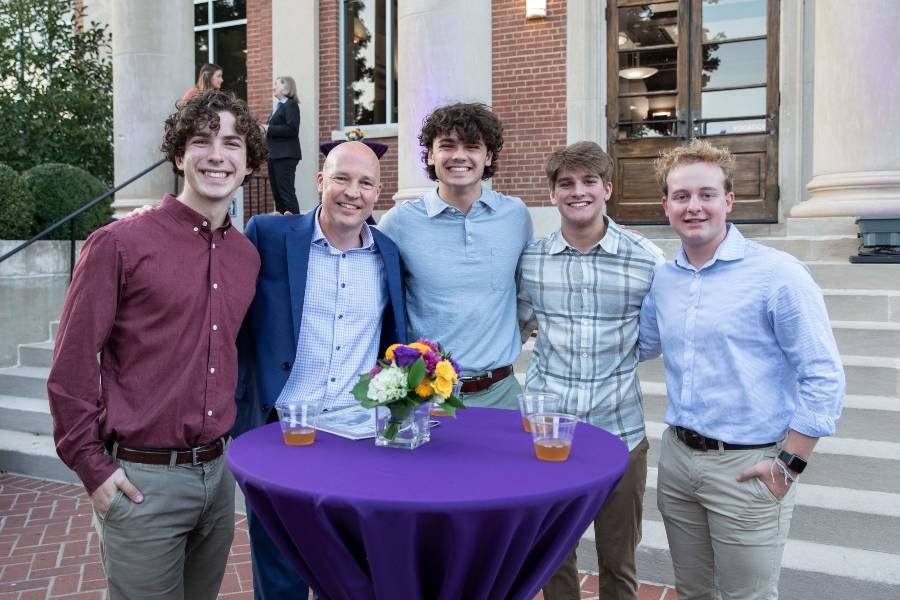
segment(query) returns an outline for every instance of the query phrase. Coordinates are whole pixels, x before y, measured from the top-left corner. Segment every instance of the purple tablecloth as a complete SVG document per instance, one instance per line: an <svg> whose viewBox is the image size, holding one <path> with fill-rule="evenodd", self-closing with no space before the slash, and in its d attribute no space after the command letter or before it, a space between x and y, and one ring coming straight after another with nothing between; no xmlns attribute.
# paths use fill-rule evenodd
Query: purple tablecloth
<svg viewBox="0 0 900 600"><path fill-rule="evenodd" d="M523 431L518 411L469 408L458 413L458 419L446 418L432 431L431 442L412 451L375 447L372 439L353 441L319 432L314 446L289 448L282 441L278 423L247 432L230 445L227 460L250 505L278 545L314 590L325 600L403 599L532 599L578 541L625 470L628 456L625 444L608 432L578 423L570 459L558 464L535 459L530 435Z"/></svg>

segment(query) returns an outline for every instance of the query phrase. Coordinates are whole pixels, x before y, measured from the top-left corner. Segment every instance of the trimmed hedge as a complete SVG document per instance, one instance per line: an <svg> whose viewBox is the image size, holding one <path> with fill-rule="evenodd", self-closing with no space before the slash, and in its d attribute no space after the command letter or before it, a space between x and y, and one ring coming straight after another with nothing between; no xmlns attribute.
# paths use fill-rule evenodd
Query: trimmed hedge
<svg viewBox="0 0 900 600"><path fill-rule="evenodd" d="M0 206L0 239L7 240L25 240L31 237L32 225L34 210L34 203L32 195L17 172L6 164L0 163Z"/></svg>
<svg viewBox="0 0 900 600"><path fill-rule="evenodd" d="M58 163L48 163L34 167L25 173L23 180L34 198L35 206L32 235L39 232L49 225L68 215L102 194L107 189L102 182L84 170L74 166ZM75 223L76 239L85 239L96 229L110 222L112 215L112 199L108 198L77 218ZM49 234L45 239L69 239L69 225L66 224Z"/></svg>

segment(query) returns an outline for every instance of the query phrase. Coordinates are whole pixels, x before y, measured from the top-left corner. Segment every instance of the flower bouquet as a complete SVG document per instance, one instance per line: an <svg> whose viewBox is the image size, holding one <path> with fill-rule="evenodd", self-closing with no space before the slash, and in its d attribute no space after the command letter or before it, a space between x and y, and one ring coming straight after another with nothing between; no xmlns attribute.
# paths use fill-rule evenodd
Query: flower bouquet
<svg viewBox="0 0 900 600"><path fill-rule="evenodd" d="M412 443L403 445L414 447L426 440L428 405L432 400L453 417L457 408L465 408L460 399L453 394L454 384L458 381L460 368L456 361L437 344L426 339L420 339L410 344L394 344L387 348L384 356L370 372L361 375L352 393L364 408L389 409L389 417L384 420L376 418L377 423L385 421L384 431L377 431L376 444L380 439L391 441L404 430L416 438ZM424 424L410 423L410 417L418 412L424 414Z"/></svg>

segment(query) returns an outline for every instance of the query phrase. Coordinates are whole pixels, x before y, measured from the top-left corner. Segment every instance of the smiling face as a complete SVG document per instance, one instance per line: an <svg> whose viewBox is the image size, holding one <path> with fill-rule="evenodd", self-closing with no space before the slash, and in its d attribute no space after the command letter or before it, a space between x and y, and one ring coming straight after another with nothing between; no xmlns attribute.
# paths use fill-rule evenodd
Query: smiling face
<svg viewBox="0 0 900 600"><path fill-rule="evenodd" d="M336 245L339 238L358 236L363 223L370 215L381 190L380 175L380 166L377 158L373 151L361 142L347 142L337 146L328 154L322 171L317 174L317 187L321 195L321 207L319 222L326 236Z"/></svg>
<svg viewBox="0 0 900 600"><path fill-rule="evenodd" d="M244 136L238 134L235 129L235 117L230 111L218 112L219 122L219 131L212 131L208 126L187 139L183 156L175 156L176 166L184 172L184 189L181 195L194 206L206 203L230 202L234 191L253 170L247 166L247 150Z"/></svg>
<svg viewBox="0 0 900 600"><path fill-rule="evenodd" d="M551 203L556 206L560 214L563 228L572 228L583 229L598 225L603 219L606 203L612 191L612 183L604 183L601 175L582 169L569 169L563 168L558 173L555 185L550 194Z"/></svg>
<svg viewBox="0 0 900 600"><path fill-rule="evenodd" d="M707 162L693 162L673 168L666 177L667 193L662 200L663 208L672 228L679 236L691 262L696 266L698 261L703 264L714 255L716 250L727 234L726 217L731 211L734 200L734 192L725 193L725 175L721 167L716 164Z"/></svg>
<svg viewBox="0 0 900 600"><path fill-rule="evenodd" d="M486 166L492 165L492 156L483 141L479 139L477 143L463 141L456 132L436 136L428 153L427 164L434 167L441 190L447 190L453 195L475 190L480 194L482 177ZM442 192L442 197L446 198Z"/></svg>

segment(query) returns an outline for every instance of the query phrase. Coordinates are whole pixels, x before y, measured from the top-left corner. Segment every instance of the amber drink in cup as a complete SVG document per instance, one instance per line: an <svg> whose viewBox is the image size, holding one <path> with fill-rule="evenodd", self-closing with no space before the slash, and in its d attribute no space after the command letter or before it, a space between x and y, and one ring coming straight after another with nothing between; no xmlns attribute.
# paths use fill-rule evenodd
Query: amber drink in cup
<svg viewBox="0 0 900 600"><path fill-rule="evenodd" d="M560 413L540 412L529 415L528 420L530 425L536 456L539 460L555 462L565 461L569 458L577 419L571 415Z"/></svg>
<svg viewBox="0 0 900 600"><path fill-rule="evenodd" d="M526 432L531 432L530 424L528 418L530 415L541 412L556 412L560 410L561 399L558 394L549 393L525 392L517 396L523 427Z"/></svg>
<svg viewBox="0 0 900 600"><path fill-rule="evenodd" d="M277 406L277 410L285 444L293 446L306 446L314 443L316 434L316 425L321 406L319 402L306 400L292 399Z"/></svg>

